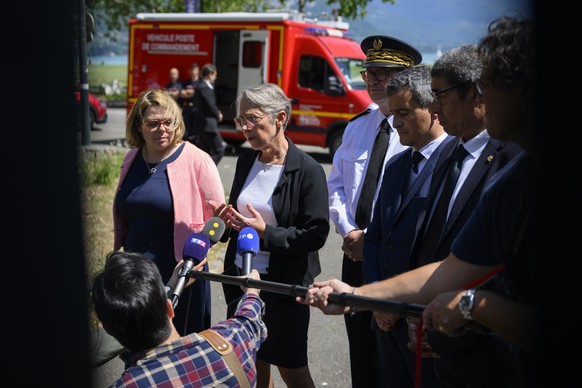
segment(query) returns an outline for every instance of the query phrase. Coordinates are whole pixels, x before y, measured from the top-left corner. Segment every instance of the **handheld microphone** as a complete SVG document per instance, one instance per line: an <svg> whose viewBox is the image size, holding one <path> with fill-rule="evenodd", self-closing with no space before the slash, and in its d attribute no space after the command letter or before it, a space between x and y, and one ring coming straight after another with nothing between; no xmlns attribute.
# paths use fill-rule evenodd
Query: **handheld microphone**
<svg viewBox="0 0 582 388"><path fill-rule="evenodd" d="M211 217L205 224L202 232L210 241L211 245L216 244L221 238L224 233L225 229L225 223L221 218L217 217Z"/></svg>
<svg viewBox="0 0 582 388"><path fill-rule="evenodd" d="M238 252L242 257L243 268L243 275L246 275L250 273L252 269L252 262L253 258L259 250L259 238L257 232L253 228L249 227L244 227L239 233L237 244L237 248Z"/></svg>
<svg viewBox="0 0 582 388"><path fill-rule="evenodd" d="M172 303L174 308L176 307L181 294L187 281L186 277L189 271L196 265L203 261L207 254L210 247L210 239L203 234L197 233L191 233L186 240L183 247L183 254L184 264L180 269L179 276L176 282L176 284L172 291Z"/></svg>

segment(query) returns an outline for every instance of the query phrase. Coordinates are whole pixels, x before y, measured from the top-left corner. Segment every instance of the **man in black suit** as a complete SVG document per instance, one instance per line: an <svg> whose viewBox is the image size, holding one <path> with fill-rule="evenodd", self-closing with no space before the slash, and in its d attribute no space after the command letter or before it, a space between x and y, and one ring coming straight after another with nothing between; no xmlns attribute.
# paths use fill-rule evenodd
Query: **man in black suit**
<svg viewBox="0 0 582 388"><path fill-rule="evenodd" d="M197 142L198 146L209 154L217 165L224 155L225 150L222 138L218 128L218 123L222 121L223 115L217 106L214 86L217 76L217 69L214 64L208 63L203 66L201 73L202 81L199 85L194 96L194 100L196 112L194 129L199 138Z"/></svg>
<svg viewBox="0 0 582 388"><path fill-rule="evenodd" d="M436 61L431 70L431 87L434 98L430 111L437 114L446 132L459 140L447 144L441 154L441 162L445 167L436 172L433 180L434 186L427 202L426 217L410 259L410 268L415 268L430 262L444 260L451 250L452 243L469 218L493 175L523 150L517 144L493 138L489 134L486 128L486 109L482 93L475 86L475 81L480 79L483 65L479 59L476 45L462 45L447 52ZM433 361L441 387L512 387L511 374L512 365L508 357L504 359L502 355L509 355L507 342L496 336L486 336L471 332L459 337L449 337L433 330L428 336L432 349L425 352L440 356ZM460 160L461 166L457 181L450 184L452 195L445 195L449 170L453 167L452 156L459 147L464 147L466 156ZM494 287L497 282L489 282L486 287ZM414 325L411 326L410 336L414 337ZM500 346L505 352L498 352Z"/></svg>
<svg viewBox="0 0 582 388"><path fill-rule="evenodd" d="M447 144L456 142L456 138L447 135L439 121L438 116L429 110L432 101L430 68L423 66L415 66L397 73L391 78L386 87L386 93L393 118L393 127L399 132L399 141L408 148L394 156L386 165L373 215L364 237L363 279L365 284L383 280L408 270L408 259L423 216L430 190L433 174L437 170L440 153ZM373 311L371 326L374 332L378 362L376 370L369 368L369 373L377 373L377 387L414 388L416 366L414 354L407 348L408 336L406 320L381 311ZM421 366L421 388L437 388L432 359L424 359Z"/></svg>

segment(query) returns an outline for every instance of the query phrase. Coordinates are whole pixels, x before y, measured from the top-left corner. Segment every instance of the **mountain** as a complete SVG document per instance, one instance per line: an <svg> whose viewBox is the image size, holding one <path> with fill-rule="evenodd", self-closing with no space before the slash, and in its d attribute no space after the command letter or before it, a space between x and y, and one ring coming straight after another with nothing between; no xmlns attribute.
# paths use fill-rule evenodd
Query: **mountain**
<svg viewBox="0 0 582 388"><path fill-rule="evenodd" d="M366 8L367 14L363 19L343 20L349 23L351 33L356 41L361 41L367 36L376 34L392 36L405 41L416 47L421 52L436 53L439 49L444 52L461 44L477 43L481 36L485 34L489 23L499 16L506 14L532 16L531 0L396 0L396 4L384 3L380 0L373 0L368 3ZM307 4L307 11L315 15L325 12L329 13L334 6L325 6L323 1L315 1Z"/></svg>
<svg viewBox="0 0 582 388"><path fill-rule="evenodd" d="M434 53L446 51L461 44L476 43L486 32L488 24L499 16L506 14L532 16L531 4L534 0L396 0L396 4L384 3L380 0L371 0L366 7L367 15L363 18L351 20L343 19L350 24L350 31L357 42L370 35L389 35L405 41L417 48L422 53ZM114 33L113 40L98 33L93 43L89 45L89 56L110 54L127 55L127 30ZM305 11L313 17L324 14L329 15L337 5L325 5L323 0L307 2ZM298 10L296 2L290 1L287 6L292 10ZM102 23L97 19L98 32L105 30Z"/></svg>

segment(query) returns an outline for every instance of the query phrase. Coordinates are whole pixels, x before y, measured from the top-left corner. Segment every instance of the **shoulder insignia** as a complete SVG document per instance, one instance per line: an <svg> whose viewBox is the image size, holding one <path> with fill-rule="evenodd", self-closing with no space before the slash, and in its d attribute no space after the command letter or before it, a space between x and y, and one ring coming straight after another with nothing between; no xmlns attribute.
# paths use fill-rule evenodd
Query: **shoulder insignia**
<svg viewBox="0 0 582 388"><path fill-rule="evenodd" d="M367 114L371 112L371 108L370 110L369 108L365 110L356 115L349 120L349 122L353 121L358 118Z"/></svg>

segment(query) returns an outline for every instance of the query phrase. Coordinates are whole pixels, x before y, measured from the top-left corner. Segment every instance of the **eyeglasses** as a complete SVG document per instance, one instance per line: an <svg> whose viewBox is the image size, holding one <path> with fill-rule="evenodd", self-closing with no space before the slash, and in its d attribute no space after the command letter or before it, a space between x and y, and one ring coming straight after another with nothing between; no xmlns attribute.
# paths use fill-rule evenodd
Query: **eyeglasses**
<svg viewBox="0 0 582 388"><path fill-rule="evenodd" d="M153 131L157 129L162 125L167 129L172 129L172 127L174 123L172 119L163 119L161 120L150 120L145 122L144 125L148 130Z"/></svg>
<svg viewBox="0 0 582 388"><path fill-rule="evenodd" d="M394 73L394 71L386 70L377 70L373 72L369 70L365 70L360 72L362 79L365 81L371 80L372 75L373 76L375 77L377 81L382 81L386 80L389 76L390 74Z"/></svg>
<svg viewBox="0 0 582 388"><path fill-rule="evenodd" d="M434 99L435 100L440 103L442 102L441 97L444 93L454 89L468 85L472 83L474 81L466 81L452 86L443 90L437 91L431 91L431 94Z"/></svg>
<svg viewBox="0 0 582 388"><path fill-rule="evenodd" d="M265 114L259 117L258 117L254 115L248 115L246 118L241 116L237 117L233 119L237 128L242 129L243 126L246 126L247 129L251 129L261 120L269 114Z"/></svg>
<svg viewBox="0 0 582 388"><path fill-rule="evenodd" d="M490 80L493 78L491 77L481 77L481 78L475 81L475 86L478 93L482 96L484 95L485 88L489 83L491 81L483 82L488 79Z"/></svg>

